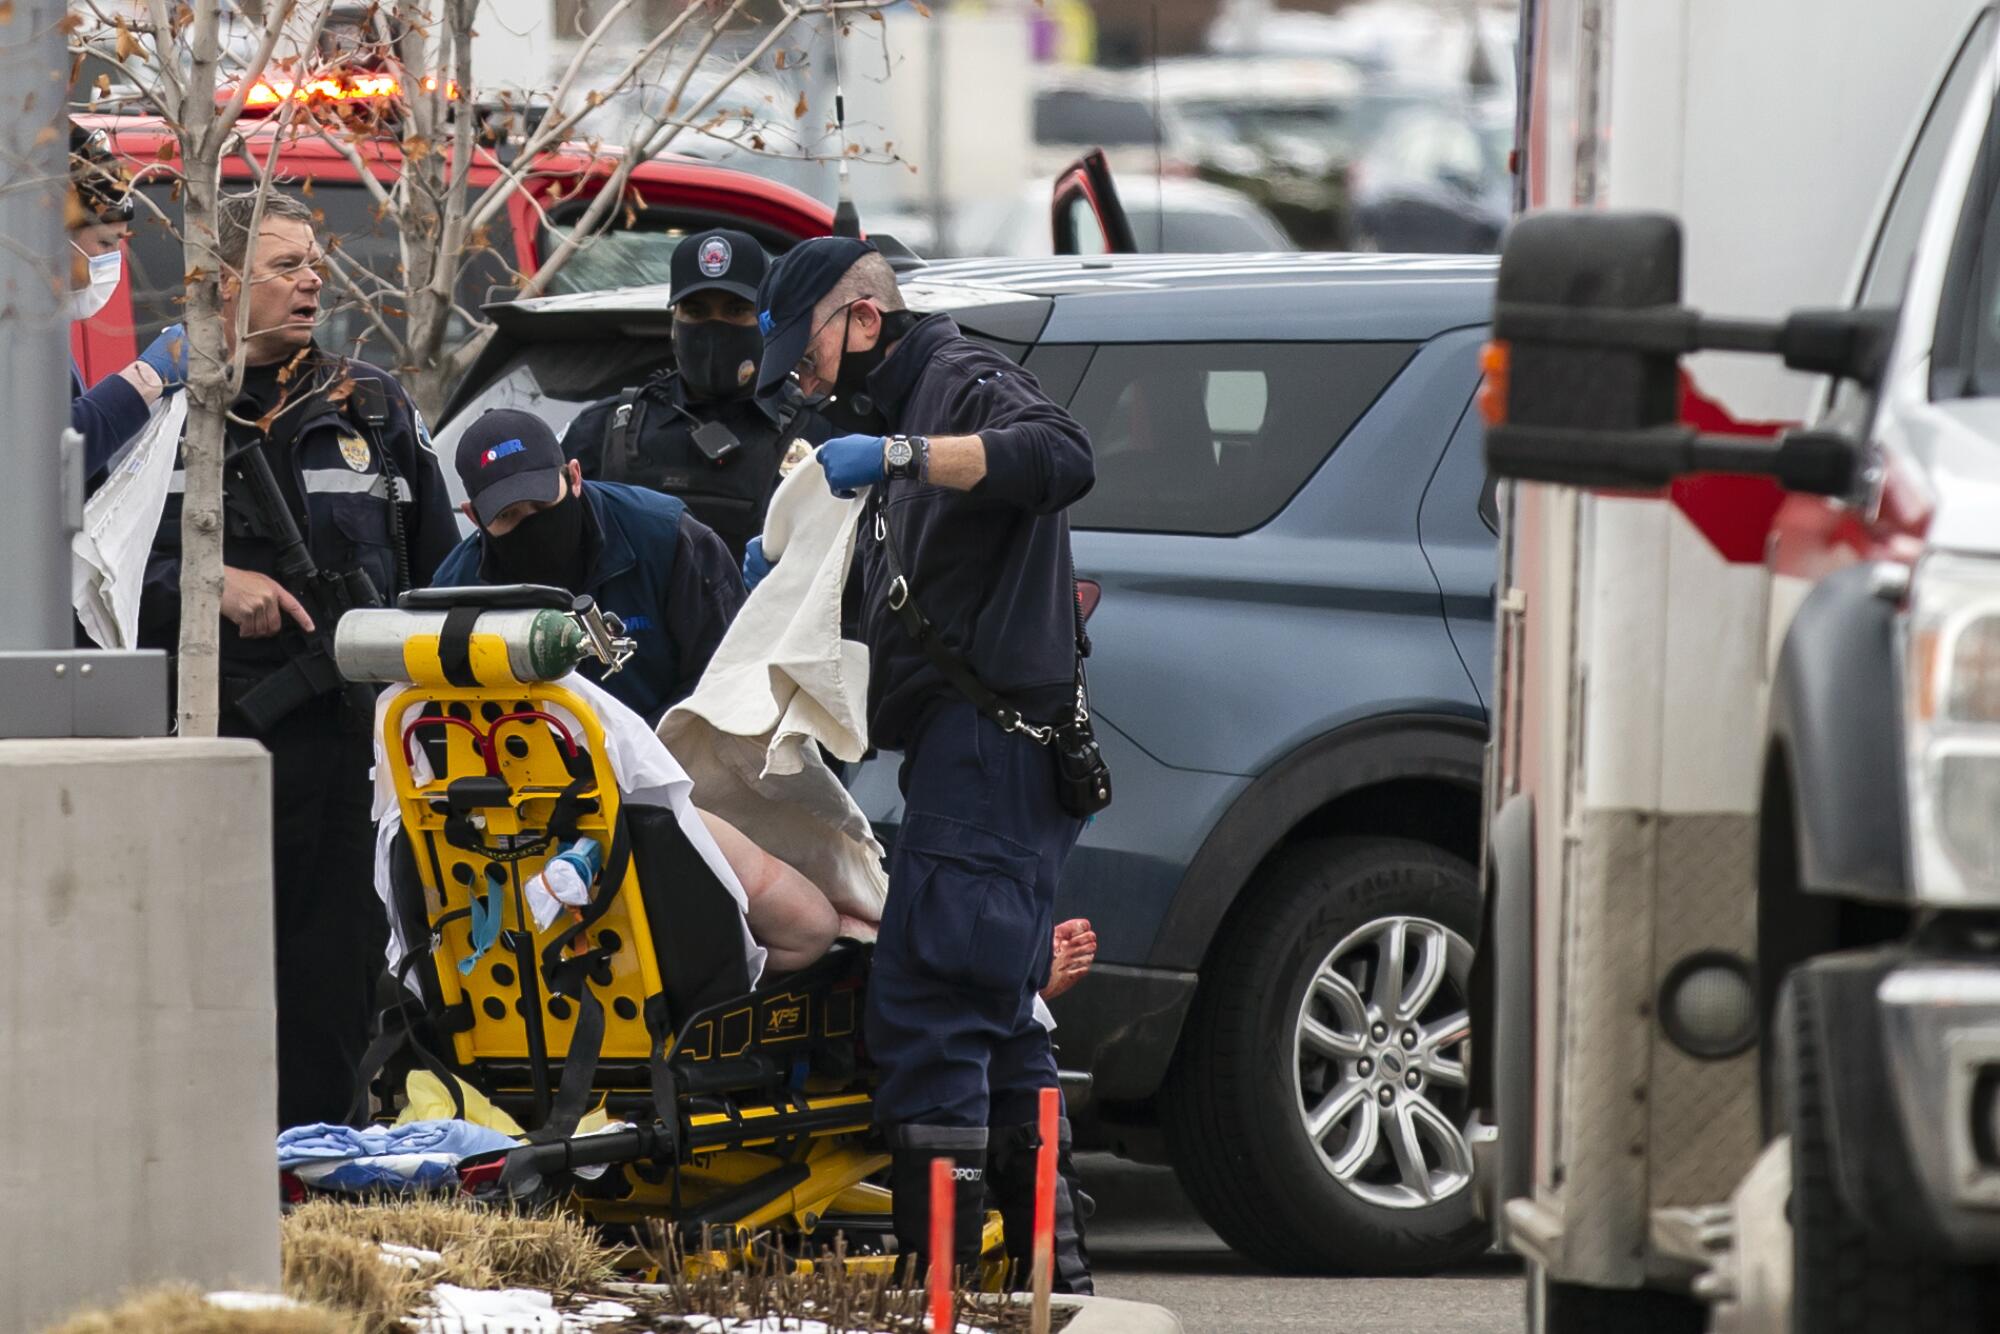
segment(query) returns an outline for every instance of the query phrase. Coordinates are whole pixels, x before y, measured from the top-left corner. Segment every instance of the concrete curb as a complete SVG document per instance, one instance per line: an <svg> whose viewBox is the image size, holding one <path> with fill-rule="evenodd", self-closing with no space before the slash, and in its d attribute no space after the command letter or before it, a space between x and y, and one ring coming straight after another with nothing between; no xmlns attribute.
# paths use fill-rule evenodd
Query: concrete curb
<svg viewBox="0 0 2000 1334"><path fill-rule="evenodd" d="M1052 1307L1076 1310L1076 1314L1064 1328L1063 1334L1181 1334L1183 1327L1177 1315L1163 1306L1115 1298L1054 1296L1051 1300Z"/></svg>

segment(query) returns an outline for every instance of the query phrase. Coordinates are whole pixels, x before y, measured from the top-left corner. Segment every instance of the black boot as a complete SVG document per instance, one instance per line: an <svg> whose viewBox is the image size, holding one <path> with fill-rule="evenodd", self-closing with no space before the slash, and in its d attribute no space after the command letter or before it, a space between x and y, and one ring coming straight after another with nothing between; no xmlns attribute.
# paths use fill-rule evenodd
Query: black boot
<svg viewBox="0 0 2000 1334"><path fill-rule="evenodd" d="M1012 1287L1028 1289L1032 1274L1034 1199L1039 1132L1034 1123L994 1128L988 1186L994 1205L1001 1213ZM1082 1190L1071 1159L1069 1124L1065 1118L1060 1122L1055 1199L1052 1292L1091 1296L1094 1291L1084 1233L1084 1222L1095 1205Z"/></svg>
<svg viewBox="0 0 2000 1334"><path fill-rule="evenodd" d="M900 1255L912 1258L902 1262L905 1281L917 1286L927 1281L930 1228L931 1163L934 1158L945 1157L954 1163L955 1264L964 1276L971 1276L981 1254L986 1203L985 1169L988 1133L986 1129L914 1124L886 1128L891 1154L892 1223Z"/></svg>

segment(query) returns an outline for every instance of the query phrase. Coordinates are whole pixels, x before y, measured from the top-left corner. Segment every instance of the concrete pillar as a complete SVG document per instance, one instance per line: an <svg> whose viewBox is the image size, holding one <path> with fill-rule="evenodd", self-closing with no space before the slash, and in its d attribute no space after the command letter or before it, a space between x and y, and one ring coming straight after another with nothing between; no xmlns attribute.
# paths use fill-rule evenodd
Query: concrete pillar
<svg viewBox="0 0 2000 1334"><path fill-rule="evenodd" d="M185 1279L201 1285L276 1288L279 1277L269 759L249 740L0 741L0 1078L0 1330L35 1331L76 1308L161 1279Z"/></svg>

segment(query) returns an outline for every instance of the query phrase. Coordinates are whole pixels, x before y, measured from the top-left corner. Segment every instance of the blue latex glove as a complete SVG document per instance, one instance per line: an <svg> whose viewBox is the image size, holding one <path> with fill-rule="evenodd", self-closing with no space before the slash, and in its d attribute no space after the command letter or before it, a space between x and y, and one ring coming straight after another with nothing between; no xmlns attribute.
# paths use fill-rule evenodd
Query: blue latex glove
<svg viewBox="0 0 2000 1334"><path fill-rule="evenodd" d="M858 488L878 484L884 480L884 437L856 434L831 438L817 448L816 456L825 473L829 488L836 497L852 499Z"/></svg>
<svg viewBox="0 0 2000 1334"><path fill-rule="evenodd" d="M153 369L160 377L164 385L163 394L170 394L185 386L188 360L188 339L184 325L177 323L164 328L140 355L137 359Z"/></svg>
<svg viewBox="0 0 2000 1334"><path fill-rule="evenodd" d="M773 570L775 563L765 556L760 535L751 539L746 546L743 567L743 574L746 590L753 590Z"/></svg>

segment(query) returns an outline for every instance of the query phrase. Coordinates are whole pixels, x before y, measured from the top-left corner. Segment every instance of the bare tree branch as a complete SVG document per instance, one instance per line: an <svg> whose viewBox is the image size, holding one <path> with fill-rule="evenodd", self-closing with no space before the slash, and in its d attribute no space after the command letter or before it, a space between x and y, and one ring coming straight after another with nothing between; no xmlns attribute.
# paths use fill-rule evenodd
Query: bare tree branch
<svg viewBox="0 0 2000 1334"><path fill-rule="evenodd" d="M239 82L229 102L217 115L213 133L228 134L242 114L252 90L260 79L297 4L297 0L275 0L256 51L245 75ZM322 5L305 49L309 50L314 47L332 9L332 5ZM287 108L298 99L296 85L293 94L284 99Z"/></svg>

